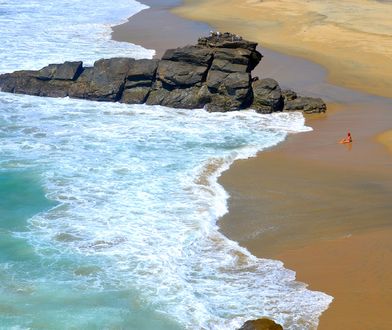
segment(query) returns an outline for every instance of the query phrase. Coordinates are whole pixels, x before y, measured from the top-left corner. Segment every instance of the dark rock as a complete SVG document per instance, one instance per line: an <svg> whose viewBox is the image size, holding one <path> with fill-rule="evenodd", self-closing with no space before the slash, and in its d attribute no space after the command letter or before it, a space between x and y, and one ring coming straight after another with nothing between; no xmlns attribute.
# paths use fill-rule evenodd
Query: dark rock
<svg viewBox="0 0 392 330"><path fill-rule="evenodd" d="M37 71L36 78L43 80L53 80L51 79L60 80L76 80L83 71L83 65L82 67L83 62L79 61L75 62L68 62L68 61L62 64L51 64Z"/></svg>
<svg viewBox="0 0 392 330"><path fill-rule="evenodd" d="M281 91L277 82L272 79L253 80L250 73L263 57L256 49L257 44L230 33L213 33L208 37L199 39L198 44L167 50L161 60L157 60L122 58L102 59L95 62L93 67L82 68L82 62L66 62L62 64L51 64L37 71L18 71L11 74L0 75L0 89L4 92L18 93L42 96L59 97L65 96L102 101L119 101L124 103L137 104L144 103L179 108L205 108L209 111L228 111L244 109L252 105L257 112L266 113L283 110L288 111L302 110L307 113L322 112L326 110L325 103L320 99L299 97L292 91Z"/></svg>
<svg viewBox="0 0 392 330"><path fill-rule="evenodd" d="M75 83L70 86L69 92L69 96L75 98L85 98L87 99L89 94L91 81L92 80L93 72L93 67L88 67L84 69L82 73L76 81Z"/></svg>
<svg viewBox="0 0 392 330"><path fill-rule="evenodd" d="M46 81L36 78L37 71L18 71L13 73L0 76L0 84L2 92L7 92L40 96L60 97L64 97L68 95L68 91L72 82L68 81L62 81L58 80Z"/></svg>
<svg viewBox="0 0 392 330"><path fill-rule="evenodd" d="M200 83L204 81L207 74L208 68L207 66L199 66L195 65L185 62L179 62L163 60L159 62L157 73L157 79L166 84L173 87L180 87L185 88Z"/></svg>
<svg viewBox="0 0 392 330"><path fill-rule="evenodd" d="M71 89L69 96L85 98L100 101L118 101L121 97L129 70L132 63L136 60L128 58L114 58L110 59L102 59L95 62L93 68L89 70L85 70L77 81L77 82Z"/></svg>
<svg viewBox="0 0 392 330"><path fill-rule="evenodd" d="M139 60L136 60L130 63L130 65L124 87L124 90L120 101L124 103L133 104L140 104L145 103L149 94L151 90L152 85L155 81L155 77L159 60L154 60L143 59Z"/></svg>
<svg viewBox="0 0 392 330"><path fill-rule="evenodd" d="M146 104L153 105L161 105L176 108L184 108L193 109L202 108L210 101L210 97L208 92L205 86L200 87L194 86L194 87L179 89L168 90L164 88L153 89L150 93L146 102Z"/></svg>
<svg viewBox="0 0 392 330"><path fill-rule="evenodd" d="M180 48L174 49L170 49L165 52L162 58L162 60L174 61L191 63L191 64L203 66L209 66L211 62L212 58L212 50L210 49L197 46L188 46Z"/></svg>
<svg viewBox="0 0 392 330"><path fill-rule="evenodd" d="M0 75L0 87L2 92L14 93L18 93L15 91L19 89L19 85L23 85L28 84L36 72L34 71L16 71L12 73L8 73Z"/></svg>
<svg viewBox="0 0 392 330"><path fill-rule="evenodd" d="M284 111L302 111L307 114L322 113L326 112L326 105L324 101L320 98L304 97L298 97L292 100L287 100L284 104Z"/></svg>
<svg viewBox="0 0 392 330"><path fill-rule="evenodd" d="M219 111L222 112L236 110L245 108L249 106L252 97L251 84L250 85L251 78L249 73L243 72L228 73L215 70L211 70L208 75L207 80L207 87L211 94L210 99L211 99L211 103L207 105L207 110L213 112Z"/></svg>
<svg viewBox="0 0 392 330"><path fill-rule="evenodd" d="M297 98L297 95L294 91L290 90L284 90L282 91L282 95L283 97L285 102L287 101L291 101Z"/></svg>
<svg viewBox="0 0 392 330"><path fill-rule="evenodd" d="M228 72L237 72L235 71L250 72L258 64L261 59L261 54L255 51L251 51L246 49L238 48L240 49L231 49L219 48L214 50L214 60L212 64L212 69L217 69L222 70ZM256 53L260 55L255 64L252 54ZM231 69L229 64L234 65Z"/></svg>
<svg viewBox="0 0 392 330"><path fill-rule="evenodd" d="M125 88L128 88L144 86L151 86L154 80L158 65L159 60L140 59L142 60L136 60L130 63L130 65L125 84Z"/></svg>
<svg viewBox="0 0 392 330"><path fill-rule="evenodd" d="M120 102L124 103L133 104L141 104L145 103L149 94L151 90L151 88L147 87L134 87L131 89L125 89L122 95Z"/></svg>
<svg viewBox="0 0 392 330"><path fill-rule="evenodd" d="M283 107L283 99L281 90L279 84L275 80L270 78L258 80L252 83L253 91L253 102L251 106L254 109L259 113L267 114L278 111L282 111Z"/></svg>
<svg viewBox="0 0 392 330"><path fill-rule="evenodd" d="M246 65L241 64L233 63L231 61L220 59L214 59L213 64L212 62L211 70L226 72L230 73L237 72L248 72L248 66Z"/></svg>
<svg viewBox="0 0 392 330"><path fill-rule="evenodd" d="M257 46L257 43L248 41L237 35L226 32L224 33L215 32L208 37L203 37L198 39L198 45L205 47L218 48L239 48L251 50L255 50Z"/></svg>
<svg viewBox="0 0 392 330"><path fill-rule="evenodd" d="M244 323L244 325L240 328L237 330L283 330L282 326L269 319L265 318L260 318L262 319L252 320L248 321Z"/></svg>

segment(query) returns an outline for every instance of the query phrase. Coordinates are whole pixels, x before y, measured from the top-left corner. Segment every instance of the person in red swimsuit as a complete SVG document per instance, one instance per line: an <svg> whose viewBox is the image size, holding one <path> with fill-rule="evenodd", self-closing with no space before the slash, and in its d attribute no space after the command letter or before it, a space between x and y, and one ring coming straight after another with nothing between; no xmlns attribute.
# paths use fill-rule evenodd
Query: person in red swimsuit
<svg viewBox="0 0 392 330"><path fill-rule="evenodd" d="M348 131L347 135L348 136L340 141L341 144L352 143L352 137L350 131Z"/></svg>

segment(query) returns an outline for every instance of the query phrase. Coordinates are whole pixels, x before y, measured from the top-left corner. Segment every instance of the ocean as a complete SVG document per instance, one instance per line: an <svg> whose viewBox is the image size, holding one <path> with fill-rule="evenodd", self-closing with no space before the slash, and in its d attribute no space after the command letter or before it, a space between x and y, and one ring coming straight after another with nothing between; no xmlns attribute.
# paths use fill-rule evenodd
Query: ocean
<svg viewBox="0 0 392 330"><path fill-rule="evenodd" d="M235 160L247 158L284 140L288 134L308 131L301 113L261 115L251 110L227 113L208 113L201 109L185 110L155 106L103 103L65 98L59 99L0 93L0 329L236 329L246 320L264 316L273 318L287 329L300 330L315 329L320 315L333 299L324 293L307 290L306 284L295 281L295 273L276 260L258 259L219 232L217 221L227 210L228 195L217 179ZM47 3L37 0L0 0L0 73L23 69L38 69L50 63L60 63L66 60L82 60L89 66L97 59L118 56L151 58L155 52L132 44L110 40L111 26L118 24L146 7L133 0L106 1L102 0L54 0Z"/></svg>

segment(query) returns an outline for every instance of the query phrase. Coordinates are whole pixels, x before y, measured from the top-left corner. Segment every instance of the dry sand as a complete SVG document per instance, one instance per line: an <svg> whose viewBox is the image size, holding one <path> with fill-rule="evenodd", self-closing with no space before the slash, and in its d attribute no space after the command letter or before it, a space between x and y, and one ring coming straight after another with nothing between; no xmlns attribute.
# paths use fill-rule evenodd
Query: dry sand
<svg viewBox="0 0 392 330"><path fill-rule="evenodd" d="M387 1L365 0L317 0L313 1L301 0L185 0L185 5L175 9L174 12L184 17L209 23L221 31L234 31L250 40L254 40L269 48L285 53L300 56L320 64L328 69L328 77L330 81L337 84L382 96L392 97L392 3Z"/></svg>
<svg viewBox="0 0 392 330"><path fill-rule="evenodd" d="M283 260L287 267L296 271L298 279L310 284L311 289L327 292L336 298L321 319L319 329L392 329L392 316L389 312L392 294L392 242L390 238L392 233L392 158L387 148L392 149L392 103L390 99L374 97L335 86L325 81L326 71L317 65L292 56L288 56L265 49L260 49L265 56L256 73L261 76L273 76L285 87L291 87L300 92L323 97L338 104L329 104L328 114L308 118L306 123L314 128L313 132L290 136L287 140L276 148L261 153L256 158L237 162L219 179L231 196L229 203L230 212L220 222L222 231L258 256ZM133 42L157 50L160 55L166 48L184 45L207 33L210 29L207 25L179 18L167 12L170 6L178 2L151 0L146 4L153 5L153 9L144 11L132 18L130 22L115 29L114 39ZM191 7L195 18L209 22L221 30L228 30L264 42L265 27L253 24L251 19L255 9L249 10L246 5L254 6L271 1L257 3L246 1L238 12L249 15L250 19L245 22L233 12L229 18L224 10L211 10L204 6L218 2L224 7L231 4L237 10L232 1L199 1L201 6ZM354 141L353 145L341 145L337 143L345 134L347 129L351 129ZM318 60L317 47L314 43L310 57ZM298 53L287 48L281 47L291 53ZM374 81L370 74L366 82ZM277 41L275 49L282 49ZM281 40L291 39L290 34ZM300 1L292 1L293 6Z"/></svg>

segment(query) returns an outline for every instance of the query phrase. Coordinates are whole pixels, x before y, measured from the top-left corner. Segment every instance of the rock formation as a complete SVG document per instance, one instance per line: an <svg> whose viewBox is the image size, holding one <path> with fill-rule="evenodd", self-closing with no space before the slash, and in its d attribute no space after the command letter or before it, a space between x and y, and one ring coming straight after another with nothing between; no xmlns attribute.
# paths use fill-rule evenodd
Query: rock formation
<svg viewBox="0 0 392 330"><path fill-rule="evenodd" d="M237 330L283 330L282 326L269 319L265 318L260 318L262 319L252 320L245 322L243 326L239 329Z"/></svg>
<svg viewBox="0 0 392 330"><path fill-rule="evenodd" d="M281 91L278 83L272 79L252 79L251 72L259 63L262 56L256 49L257 43L251 42L229 33L214 33L210 36L199 39L197 44L180 48L167 50L161 60L122 58L101 59L95 62L93 67L83 67L82 62L66 62L62 64L51 64L37 71L21 71L0 75L0 89L4 92L27 94L40 96L80 98L99 101L121 102L131 104L161 105L176 108L187 108L192 109L205 107L209 111L228 111L252 108L261 113L270 113L278 111L302 111L306 113L325 112L327 107L322 100L308 97L300 97L291 91Z"/></svg>

